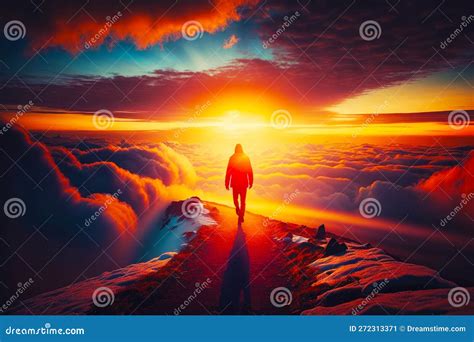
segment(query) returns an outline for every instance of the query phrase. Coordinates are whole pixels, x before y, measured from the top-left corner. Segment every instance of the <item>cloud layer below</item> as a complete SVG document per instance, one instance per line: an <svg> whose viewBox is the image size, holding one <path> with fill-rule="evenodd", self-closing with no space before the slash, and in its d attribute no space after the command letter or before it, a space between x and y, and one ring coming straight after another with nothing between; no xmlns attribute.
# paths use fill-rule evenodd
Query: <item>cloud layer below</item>
<svg viewBox="0 0 474 342"><path fill-rule="evenodd" d="M36 291L59 285L78 278L93 275L107 269L113 269L126 265L134 260L141 245L140 241L146 234L147 225L158 217L162 209L172 200L185 198L191 194L196 178L193 168L186 158L164 144L156 144L152 147L142 146L115 146L106 144L100 147L90 148L86 141L71 147L56 145L47 146L25 131L14 128L2 135L1 167L3 190L1 196L1 204L12 198L18 198L25 203L26 214L16 219L7 219L1 231L5 259L1 260L12 284L21 280L9 273L24 274L39 277L40 281Z"/></svg>

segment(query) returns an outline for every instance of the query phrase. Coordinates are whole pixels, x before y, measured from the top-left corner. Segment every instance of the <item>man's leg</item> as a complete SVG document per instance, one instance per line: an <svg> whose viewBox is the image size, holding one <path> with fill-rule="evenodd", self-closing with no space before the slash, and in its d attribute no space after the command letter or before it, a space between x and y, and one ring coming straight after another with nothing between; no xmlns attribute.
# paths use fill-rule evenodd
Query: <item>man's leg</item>
<svg viewBox="0 0 474 342"><path fill-rule="evenodd" d="M240 211L238 198L239 194L238 190L236 188L232 188L233 192L233 199L234 205L236 209L236 213L239 217L240 215Z"/></svg>
<svg viewBox="0 0 474 342"><path fill-rule="evenodd" d="M243 222L244 214L245 216L246 200L246 195L247 189L245 188L241 190L240 191L240 203L241 201L240 210L240 215Z"/></svg>

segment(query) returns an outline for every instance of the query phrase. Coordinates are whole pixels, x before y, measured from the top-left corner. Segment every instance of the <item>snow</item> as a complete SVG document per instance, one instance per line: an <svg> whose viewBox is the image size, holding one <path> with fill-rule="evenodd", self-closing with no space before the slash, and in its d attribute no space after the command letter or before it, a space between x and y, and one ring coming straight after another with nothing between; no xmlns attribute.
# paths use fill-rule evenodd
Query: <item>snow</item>
<svg viewBox="0 0 474 342"><path fill-rule="evenodd" d="M293 234L292 233L290 238L290 236L286 236L282 238L274 237L274 240L279 242L300 244L309 241L309 240L310 239L299 235Z"/></svg>
<svg viewBox="0 0 474 342"><path fill-rule="evenodd" d="M106 272L98 276L52 291L34 297L22 302L25 304L12 308L8 313L17 314L62 314L67 315L87 313L94 305L92 298L95 290L101 287L109 288L115 296L118 292L127 287L138 282L144 277L159 270L167 264L176 253L172 252L168 252L146 262L134 264L110 272Z"/></svg>
<svg viewBox="0 0 474 342"><path fill-rule="evenodd" d="M437 308L444 312L448 312L454 308L447 302L447 291L457 285L441 277L436 271L424 266L399 261L386 254L382 249L348 242L348 249L345 254L318 258L307 266L316 271L312 282L310 291L316 300L314 308L306 310L302 314L375 314L398 313L401 309L405 313L418 313L435 312Z"/></svg>
<svg viewBox="0 0 474 342"><path fill-rule="evenodd" d="M153 238L155 242L153 252L156 255L162 254L166 252L179 252L194 237L201 226L209 226L218 224L211 218L209 210L203 206L201 214L196 217L186 217L180 213L182 211L175 208L181 208L181 202L175 202L170 205L169 215L165 219L163 226Z"/></svg>
<svg viewBox="0 0 474 342"><path fill-rule="evenodd" d="M292 237L292 242L295 243L299 244L301 243L308 242L309 239L301 236L297 235L294 234Z"/></svg>
<svg viewBox="0 0 474 342"><path fill-rule="evenodd" d="M472 302L465 306L457 308L449 304L448 295L449 289L427 289L429 290L406 291L394 293L382 293L377 295L371 300L364 300L360 298L330 307L320 306L304 311L303 315L353 315L357 314L372 315L385 315L389 314L393 315L428 314L452 314L463 315L472 314L474 307L474 303ZM469 293L474 293L474 288L468 288Z"/></svg>
<svg viewBox="0 0 474 342"><path fill-rule="evenodd" d="M389 256L382 250L378 248L356 249L349 248L347 252L343 255L323 257L310 264L310 267L320 271L316 281L312 284L315 286L325 283L334 286L346 279L349 275L352 279L356 279L361 286L366 287L376 282L385 281L389 283L384 289L386 291L393 291L403 289L409 290L424 286L429 282L430 288L446 288L455 286L455 284L440 277L437 272L424 266L401 262L396 260Z"/></svg>

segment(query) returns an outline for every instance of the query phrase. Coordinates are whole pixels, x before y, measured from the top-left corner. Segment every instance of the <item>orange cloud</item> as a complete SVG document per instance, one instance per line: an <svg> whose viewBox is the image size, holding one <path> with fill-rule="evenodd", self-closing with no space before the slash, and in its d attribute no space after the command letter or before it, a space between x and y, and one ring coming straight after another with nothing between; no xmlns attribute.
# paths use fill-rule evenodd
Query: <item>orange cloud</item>
<svg viewBox="0 0 474 342"><path fill-rule="evenodd" d="M226 40L224 42L223 48L225 49L229 49L233 47L236 43L237 44L240 39L235 35L233 34Z"/></svg>
<svg viewBox="0 0 474 342"><path fill-rule="evenodd" d="M464 197L474 192L474 153L471 152L467 158L462 162L450 168L437 172L427 179L420 183L419 187L428 193L433 195L437 200L445 202L455 202L459 201L460 195ZM470 210L474 210L474 205L470 202L468 207Z"/></svg>
<svg viewBox="0 0 474 342"><path fill-rule="evenodd" d="M206 32L211 34L224 29L230 23L241 19L240 8L255 5L258 0L217 0L213 2L207 1L197 1L187 4L163 1L158 3L133 3L126 9L112 5L91 4L75 14L59 3L48 9L48 22L30 31L33 40L31 44L32 50L44 47L57 46L62 47L73 54L85 49L97 47L104 44L114 45L116 41L131 40L138 49L145 49L151 46L169 41L180 39L188 34L193 38L195 34L200 35Z"/></svg>

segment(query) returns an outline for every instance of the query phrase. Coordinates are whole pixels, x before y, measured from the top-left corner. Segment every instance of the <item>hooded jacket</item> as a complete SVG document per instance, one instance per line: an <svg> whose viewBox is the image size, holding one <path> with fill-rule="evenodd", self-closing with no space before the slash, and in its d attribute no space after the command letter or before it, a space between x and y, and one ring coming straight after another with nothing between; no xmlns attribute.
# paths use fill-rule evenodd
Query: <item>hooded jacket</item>
<svg viewBox="0 0 474 342"><path fill-rule="evenodd" d="M230 186L230 187L240 189L245 189L253 186L253 172L250 160L247 155L243 151L241 144L237 144L235 148L235 153L230 157L227 168L225 182L226 188Z"/></svg>

